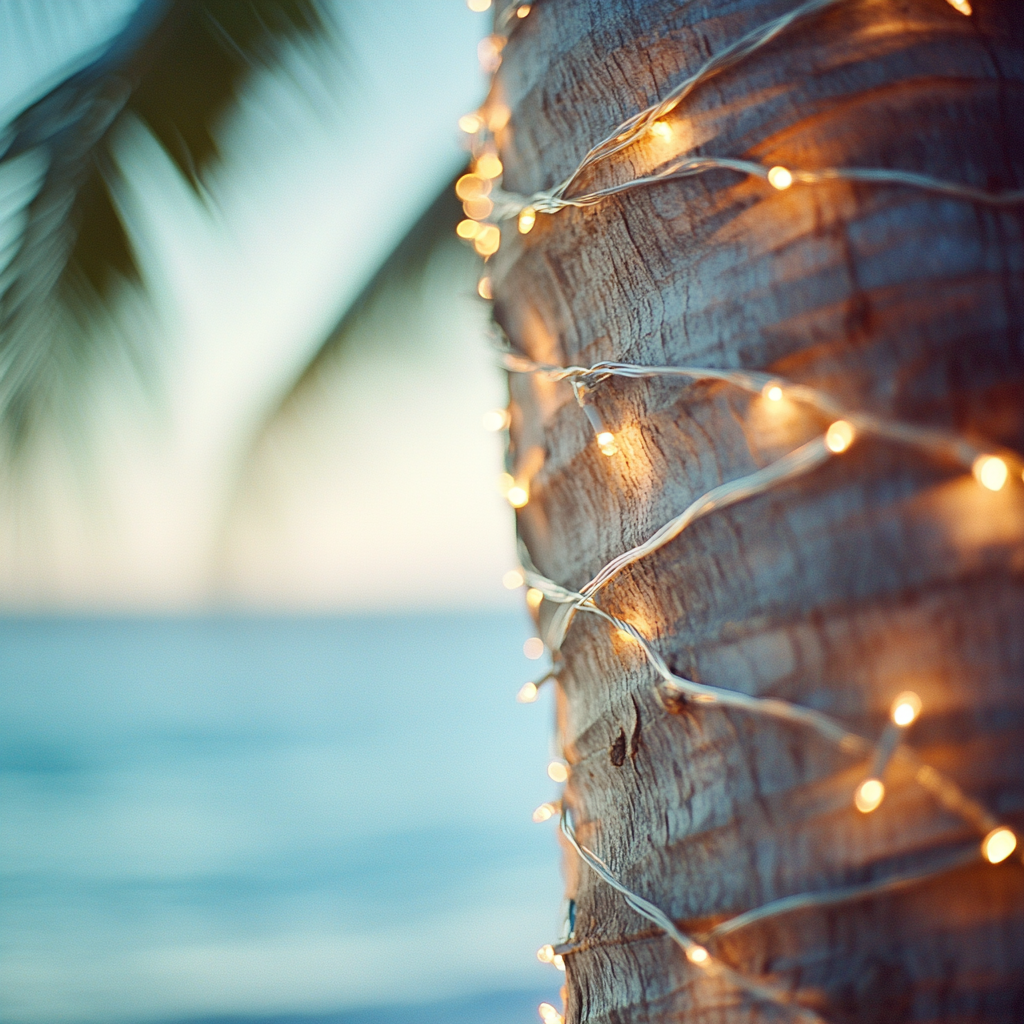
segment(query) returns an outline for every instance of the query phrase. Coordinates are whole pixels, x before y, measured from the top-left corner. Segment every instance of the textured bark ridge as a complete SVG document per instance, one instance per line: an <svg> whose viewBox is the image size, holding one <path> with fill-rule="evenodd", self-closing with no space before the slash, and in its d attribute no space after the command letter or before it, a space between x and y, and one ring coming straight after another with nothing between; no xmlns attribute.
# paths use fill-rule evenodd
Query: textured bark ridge
<svg viewBox="0 0 1024 1024"><path fill-rule="evenodd" d="M544 362L590 363L600 359L763 369L827 390L846 405L1024 450L1024 216L900 187L836 183L774 191L764 181L721 171L634 191L593 208L540 217L527 237L506 228L492 267L496 316L517 349ZM680 675L749 693L782 697L829 713L865 736L878 736L897 692L918 691L925 711L906 739L922 756L1024 835L1024 487L1018 479L992 494L957 467L868 438L811 475L704 519L603 590L599 602L646 633ZM895 766L887 774L887 799L873 815L858 814L850 798L867 767L798 727L693 703L670 713L652 697L653 674L632 643L593 617L577 616L565 641L558 719L572 773L566 792L581 837L626 884L693 932L782 896L898 876L980 840ZM1017 0L976 0L969 19L941 0L851 0L784 35L737 68L705 84L669 118L673 137L644 140L590 173L583 185L605 185L645 172L686 150L798 167L898 167L992 188L1024 187L1024 5ZM513 446L519 460L545 455L518 523L537 567L554 580L578 588L612 557L643 539L710 487L768 464L828 425L801 406L748 397L724 385L609 380L594 395L621 453L604 458L567 385L512 375ZM1005 864L968 867L884 896L778 917L714 943L711 951L741 971L776 981L832 1022L1024 1021L1024 874L1018 852ZM591 145L740 35L793 7L796 0L539 0L508 41L494 89L513 114L499 138L507 188L525 194L561 181ZM567 1022L785 1020L786 1011L754 1003L688 964L677 948L570 854L566 874L577 912L573 951L567 955Z"/></svg>

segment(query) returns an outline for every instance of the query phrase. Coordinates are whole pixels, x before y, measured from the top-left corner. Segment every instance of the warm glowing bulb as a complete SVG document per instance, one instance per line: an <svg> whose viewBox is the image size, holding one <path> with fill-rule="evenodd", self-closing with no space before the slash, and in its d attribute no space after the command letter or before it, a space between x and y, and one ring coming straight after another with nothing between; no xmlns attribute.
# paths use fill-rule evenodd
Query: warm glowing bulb
<svg viewBox="0 0 1024 1024"><path fill-rule="evenodd" d="M456 228L456 232L459 237L466 239L475 239L479 233L481 227L476 221L467 219L460 221Z"/></svg>
<svg viewBox="0 0 1024 1024"><path fill-rule="evenodd" d="M480 297L489 301L493 299L492 284L490 277L484 276L479 281L477 287L477 291Z"/></svg>
<svg viewBox="0 0 1024 1024"><path fill-rule="evenodd" d="M489 256L498 250L500 243L500 230L495 224L481 223L473 240L476 251L483 256Z"/></svg>
<svg viewBox="0 0 1024 1024"><path fill-rule="evenodd" d="M525 19L529 14L531 10L531 4L522 4L516 9L516 14L519 19Z"/></svg>
<svg viewBox="0 0 1024 1024"><path fill-rule="evenodd" d="M542 1002L538 1008L538 1012L544 1024L563 1024L563 1017L550 1003Z"/></svg>
<svg viewBox="0 0 1024 1024"><path fill-rule="evenodd" d="M521 234L528 234L532 229L536 221L536 211L532 206L527 206L519 213L518 220L518 229Z"/></svg>
<svg viewBox="0 0 1024 1024"><path fill-rule="evenodd" d="M697 945L689 947L686 952L687 957L693 964L705 964L709 959L709 953L704 947Z"/></svg>
<svg viewBox="0 0 1024 1024"><path fill-rule="evenodd" d="M492 183L487 178L474 174L465 174L458 179L455 186L456 195L463 200L468 200L486 197L492 190Z"/></svg>
<svg viewBox="0 0 1024 1024"><path fill-rule="evenodd" d="M790 187L793 182L793 175L787 168L780 166L774 166L768 172L768 180L771 185L778 190L784 190Z"/></svg>
<svg viewBox="0 0 1024 1024"><path fill-rule="evenodd" d="M556 969L563 972L567 969L565 967L564 958L559 954L555 954L552 960L552 962Z"/></svg>
<svg viewBox="0 0 1024 1024"><path fill-rule="evenodd" d="M477 52L481 68L484 73L491 74L497 71L501 63L501 53L505 40L498 36L490 36L483 39L478 43Z"/></svg>
<svg viewBox="0 0 1024 1024"><path fill-rule="evenodd" d="M547 773L550 779L558 783L563 783L567 781L569 775L567 766L563 763L559 761L551 761L547 768Z"/></svg>
<svg viewBox="0 0 1024 1024"><path fill-rule="evenodd" d="M488 180L489 179L497 178L502 173L503 167L501 160L495 153L485 153L480 156L475 165L475 174Z"/></svg>
<svg viewBox="0 0 1024 1024"><path fill-rule="evenodd" d="M989 833L984 839L981 847L983 856L992 864L1000 863L1012 854L1017 845L1016 835L1008 827L1000 826Z"/></svg>
<svg viewBox="0 0 1024 1024"><path fill-rule="evenodd" d="M482 422L484 429L490 432L496 432L505 428L509 425L510 419L509 412L505 409L493 409L484 414L482 418Z"/></svg>
<svg viewBox="0 0 1024 1024"><path fill-rule="evenodd" d="M467 0L467 6L471 11L480 13L489 9L491 5L491 0Z"/></svg>
<svg viewBox="0 0 1024 1024"><path fill-rule="evenodd" d="M553 946L549 944L547 944L538 949L536 956L538 960L543 963L552 963L555 956Z"/></svg>
<svg viewBox="0 0 1024 1024"><path fill-rule="evenodd" d="M972 467L972 471L977 481L989 490L998 491L1004 486L1008 478L1008 468L1004 460L996 456L981 455L975 460Z"/></svg>
<svg viewBox="0 0 1024 1024"><path fill-rule="evenodd" d="M539 688L535 682L530 681L523 685L518 692L516 698L517 702L522 703L532 703L537 700L539 693Z"/></svg>
<svg viewBox="0 0 1024 1024"><path fill-rule="evenodd" d="M838 420L830 425L825 436L825 443L829 450L835 453L841 453L847 450L853 442L855 435L854 427L845 420Z"/></svg>
<svg viewBox="0 0 1024 1024"><path fill-rule="evenodd" d="M511 110L506 104L496 103L488 108L487 113L487 124L489 129L493 132L499 131L507 125L511 116Z"/></svg>
<svg viewBox="0 0 1024 1024"><path fill-rule="evenodd" d="M518 569L513 569L508 571L504 574L502 579L503 585L506 589L513 590L519 588L524 584L525 580L523 573Z"/></svg>
<svg viewBox="0 0 1024 1024"><path fill-rule="evenodd" d="M659 120L654 122L650 128L651 133L663 139L667 139L671 137L673 133L673 129L668 122Z"/></svg>
<svg viewBox="0 0 1024 1024"><path fill-rule="evenodd" d="M493 202L488 197L481 197L463 201L463 209L466 217L476 220L484 220L490 215L494 208Z"/></svg>
<svg viewBox="0 0 1024 1024"><path fill-rule="evenodd" d="M948 0L951 6L955 8L957 11L966 16L970 16L972 13L972 8L968 0Z"/></svg>
<svg viewBox="0 0 1024 1024"><path fill-rule="evenodd" d="M468 134L474 134L478 132L483 124L483 120L475 113L464 115L458 119L458 127L464 132Z"/></svg>
<svg viewBox="0 0 1024 1024"><path fill-rule="evenodd" d="M531 637L524 642L523 649L523 653L528 659L535 660L539 659L544 654L544 642L538 637Z"/></svg>
<svg viewBox="0 0 1024 1024"><path fill-rule="evenodd" d="M610 457L618 453L618 448L615 442L615 437L613 433L608 431L602 431L596 435L596 440L601 451L605 455Z"/></svg>
<svg viewBox="0 0 1024 1024"><path fill-rule="evenodd" d="M539 823L546 821L553 817L557 812L558 808L556 804L548 802L541 805L535 809L532 815L532 821ZM551 949L550 946L545 948Z"/></svg>
<svg viewBox="0 0 1024 1024"><path fill-rule="evenodd" d="M529 500L529 494L528 490L525 486L518 484L513 484L506 492L506 498L511 506L518 509L526 506Z"/></svg>
<svg viewBox="0 0 1024 1024"><path fill-rule="evenodd" d="M782 388L778 385L767 385L763 392L764 396L769 400L775 402L781 401L783 397Z"/></svg>
<svg viewBox="0 0 1024 1024"><path fill-rule="evenodd" d="M913 723L921 710L921 701L917 694L909 691L897 695L891 706L891 719L897 726L904 728Z"/></svg>
<svg viewBox="0 0 1024 1024"><path fill-rule="evenodd" d="M544 599L543 591L532 587L527 590L526 599L529 608L536 609L540 606Z"/></svg>
<svg viewBox="0 0 1024 1024"><path fill-rule="evenodd" d="M509 491L515 484L515 480L513 476L507 472L500 475L497 483L499 492L506 497Z"/></svg>
<svg viewBox="0 0 1024 1024"><path fill-rule="evenodd" d="M861 783L855 792L854 802L857 809L864 814L874 811L883 801L885 793L885 787L879 779L868 779Z"/></svg>

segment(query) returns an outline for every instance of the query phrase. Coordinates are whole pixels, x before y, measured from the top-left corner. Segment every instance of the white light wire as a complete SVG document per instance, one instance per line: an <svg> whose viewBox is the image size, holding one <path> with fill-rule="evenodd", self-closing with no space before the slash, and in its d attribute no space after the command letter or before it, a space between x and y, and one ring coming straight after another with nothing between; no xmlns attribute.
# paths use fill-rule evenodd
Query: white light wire
<svg viewBox="0 0 1024 1024"><path fill-rule="evenodd" d="M791 993L759 982L737 971L709 953L693 938L680 930L672 919L654 904L628 889L611 871L602 859L578 841L567 808L563 808L560 820L561 831L583 861L607 884L621 894L632 909L661 928L686 953L689 963L692 955L699 951L706 958L694 965L694 970L708 975L721 977L757 1001L768 1002L783 1007L791 1012L794 1018L812 1024L826 1024L823 1018L816 1013L796 1003Z"/></svg>
<svg viewBox="0 0 1024 1024"><path fill-rule="evenodd" d="M818 437L766 467L710 490L644 542L613 559L578 593L540 575L520 540L520 552L528 583L560 606L548 631L549 648L558 651L576 610L596 614L635 640L663 682L654 690L660 701L682 698L744 710L809 727L848 754L867 755L874 749L872 743L820 712L776 698L762 698L678 677L638 629L597 606L593 595L623 569L668 543L694 520L817 468L833 454ZM631 189L722 168L770 180L768 167L752 161L720 157L686 157L632 181L569 197L567 192L586 169L626 148L657 120L677 107L698 85L747 57L790 27L843 1L811 0L740 38L676 86L665 98L633 116L589 152L570 176L553 188L524 197L494 189L495 219L512 218L527 206L548 214L569 206L585 207ZM501 357L509 372L534 373L552 380L568 380L590 386L611 376L642 378L670 376L727 382L753 394L778 385L786 396L809 405L833 419L844 419L860 432L899 441L968 466L987 452L964 438L941 431L845 410L826 393L758 372L686 367L647 367L609 361L589 367L562 367L540 364L506 351ZM943 865L898 878L783 898L731 918L710 931L707 939L718 938L759 921L812 906L824 906L898 890L979 859L974 847ZM833 168L814 171L788 168L791 182L814 184L835 180L905 185L994 207L1024 204L1024 189L992 191L908 171L867 168ZM900 745L894 755L914 767L916 780L943 806L985 834L997 825L996 819L950 780ZM637 912L660 927L688 954L702 947L653 904L627 889L594 853L578 843L565 807L561 819L562 831L579 856ZM821 1016L794 1003L792 995L749 978L708 955L701 970L721 976L755 999L783 1006L803 1021L822 1023Z"/></svg>
<svg viewBox="0 0 1024 1024"><path fill-rule="evenodd" d="M704 173L716 169L728 169L752 176L768 178L771 169L760 163L737 158L706 156L682 158L655 172L615 185L571 196L568 191L587 169L630 146L660 118L671 112L700 85L737 64L768 44L787 29L847 0L807 0L796 8L752 30L706 61L696 72L684 79L661 100L634 114L588 152L570 175L557 185L529 196L494 189L490 197L494 205L492 220L508 220L529 206L538 212L552 214L567 207L584 207L633 189ZM883 184L900 184L968 201L1000 207L1024 204L1024 189L991 190L946 180L912 171L877 168L859 168L795 169L787 167L793 181L810 184L839 180Z"/></svg>

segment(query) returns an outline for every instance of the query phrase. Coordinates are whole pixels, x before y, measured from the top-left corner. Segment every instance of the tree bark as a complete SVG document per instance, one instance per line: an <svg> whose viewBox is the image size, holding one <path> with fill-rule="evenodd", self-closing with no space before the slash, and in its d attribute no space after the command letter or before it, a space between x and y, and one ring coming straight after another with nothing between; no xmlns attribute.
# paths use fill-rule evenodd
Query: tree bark
<svg viewBox="0 0 1024 1024"><path fill-rule="evenodd" d="M900 186L833 183L775 191L762 180L720 170L540 218L525 237L507 229L491 265L496 317L517 350L541 362L584 364L603 361L763 369L827 391L847 407L957 432L979 442L1024 450L1024 215ZM912 688L924 703L907 743L1021 836L1024 832L1024 486L1018 476L994 494L954 465L895 444L865 438L812 474L705 518L617 578L597 600L647 635L676 672L702 682L818 708L868 738L882 733L894 695ZM582 841L625 883L692 933L781 897L904 875L981 839L893 763L883 805L865 816L851 802L866 765L802 729L746 713L689 703L669 711L653 697L653 673L634 644L594 617L577 615L567 635L558 685L559 731L572 772L565 794ZM599 187L644 173L683 151L744 158L770 166L902 168L992 189L1024 187L1024 6L1016 0L976 0L968 18L941 0L850 0L790 30L738 66L703 85L669 117L672 139L645 139L590 172L582 184ZM567 384L511 375L513 456L544 451L518 526L536 565L548 577L574 589L711 488L767 464L828 426L804 406L749 397L724 384L608 380L593 396L620 454L604 457ZM1018 851L1002 865L978 863L884 895L776 917L708 945L714 955L747 975L779 984L831 1022L1024 1021L1024 872ZM591 146L745 32L794 7L797 0L540 0L509 37L491 97L513 111L498 139L506 189L527 194L562 180ZM566 956L566 1022L785 1020L788 1011L757 1002L698 968L569 851L565 867L577 925Z"/></svg>

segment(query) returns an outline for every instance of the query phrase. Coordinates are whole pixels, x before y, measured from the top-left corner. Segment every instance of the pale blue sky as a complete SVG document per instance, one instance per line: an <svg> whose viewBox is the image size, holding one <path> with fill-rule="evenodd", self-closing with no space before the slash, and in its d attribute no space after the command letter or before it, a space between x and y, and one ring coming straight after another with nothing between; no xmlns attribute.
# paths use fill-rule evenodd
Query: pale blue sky
<svg viewBox="0 0 1024 1024"><path fill-rule="evenodd" d="M221 606L326 610L398 607L508 605L498 579L514 559L511 519L493 484L501 468L498 441L480 431L481 414L504 401L504 386L481 337L486 311L468 282L439 291L420 319L416 344L346 362L336 395L318 404L281 442L285 453L261 474L259 494L242 496L239 515L223 529L238 462L256 424L409 223L461 163L457 117L480 103L485 86L474 51L489 22L457 0L348 0L337 7L347 46L346 59L326 79L275 77L260 80L225 133L229 160L210 186L217 212L212 219L176 176L163 154L141 131L130 133L122 151L132 190L123 198L154 299L155 315L134 307L127 322L156 341L162 359L163 400L155 412L120 374L112 374L96 420L101 439L87 494L59 443L38 461L34 483L0 502L0 607L19 609L177 610ZM25 59L0 79L0 109L30 92L31 67ZM104 0L96 24L112 24L119 4ZM17 34L18 21L0 18L0 31ZM78 21L68 35L95 42Z"/></svg>

